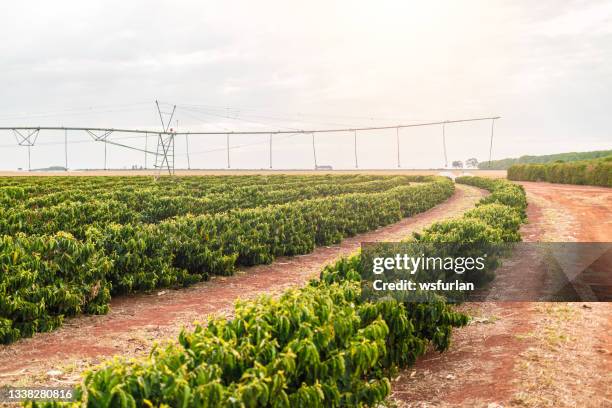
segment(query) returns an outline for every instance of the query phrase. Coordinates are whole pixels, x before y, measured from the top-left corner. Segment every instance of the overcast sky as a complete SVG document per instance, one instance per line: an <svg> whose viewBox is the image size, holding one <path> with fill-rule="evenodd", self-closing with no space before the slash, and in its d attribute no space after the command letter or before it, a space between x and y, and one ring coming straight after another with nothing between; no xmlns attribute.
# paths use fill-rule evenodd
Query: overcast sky
<svg viewBox="0 0 612 408"><path fill-rule="evenodd" d="M612 1L543 0L539 1L273 1L105 1L25 1L0 3L0 126L88 126L160 129L154 100L177 105L178 129L210 131L304 129L384 125L496 115L503 117L496 122L493 158L612 148L612 133L609 122L612 105ZM401 165L407 167L436 167L444 164L440 126L401 130ZM446 126L449 160L488 159L490 122ZM358 133L358 159L361 167L396 167L395 130ZM352 133L317 135L316 144L318 162L339 168L354 166ZM274 167L313 167L311 136L291 136L274 140ZM232 167L268 167L267 136L231 138ZM226 166L225 136L189 139L191 167L218 168ZM93 142L83 133L71 132L69 136L69 168L102 168L104 145ZM63 133L42 131L32 152L32 168L64 164ZM0 130L0 169L27 167L27 148L16 146L12 132ZM108 165L114 168L144 163L144 154L115 147L108 147ZM177 166L187 166L185 139L176 140ZM143 148L146 140L114 133L115 141ZM156 142L151 135L148 147Z"/></svg>

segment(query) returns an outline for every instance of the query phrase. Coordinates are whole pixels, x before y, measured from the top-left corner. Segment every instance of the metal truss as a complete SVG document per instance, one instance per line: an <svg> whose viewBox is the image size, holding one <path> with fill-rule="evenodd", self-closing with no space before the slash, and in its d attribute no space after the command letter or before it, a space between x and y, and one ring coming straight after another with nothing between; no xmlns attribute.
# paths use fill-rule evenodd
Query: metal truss
<svg viewBox="0 0 612 408"><path fill-rule="evenodd" d="M175 134L170 127L176 108L175 104L171 112L162 112L157 100L156 104L162 126L163 132L158 133L158 141L155 159L155 167L160 173L163 169L167 169L169 175L173 175L175 167ZM167 120L163 119L168 116Z"/></svg>
<svg viewBox="0 0 612 408"><path fill-rule="evenodd" d="M113 133L113 130L103 130L101 134L97 134L96 132L101 132L99 131L89 129L85 129L86 132L96 141L100 142L104 142L104 170L107 170L107 140L109 136Z"/></svg>
<svg viewBox="0 0 612 408"><path fill-rule="evenodd" d="M31 162L30 149L35 145L41 130L65 131L85 131L96 141L103 142L105 146L104 161L104 169L107 169L107 144L109 144L145 153L145 164L147 154L155 154L155 161L154 168L160 172L167 171L172 176L175 172L175 136L180 135L191 136L226 135L227 167L230 168L230 135L260 135L267 134L269 138L269 165L272 169L272 151L273 135L290 134L296 134L311 135L314 169L318 168L317 149L315 142L315 134L328 134L348 132L353 134L353 147L355 168L359 168L358 161L358 143L357 132L362 132L374 130L395 129L396 133L397 167L400 168L400 130L415 127L440 125L442 129L442 141L443 155L445 167L448 167L448 161L446 145L446 125L457 123L480 121L491 121L489 149L489 162L492 155L495 121L501 116L469 118L443 121L380 126L348 128L300 130L293 130L289 131L279 130L216 132L194 131L184 131L178 132L170 127L176 110L176 104L170 112L162 112L158 102L156 101L159 116L162 126L162 130L157 132L149 130L83 127L34 127L20 126L0 127L0 130L9 130L13 132L19 146L28 146L28 167L31 171ZM120 143L108 139L112 133L122 133L141 134L145 136L145 145L144 149ZM155 133L159 136L156 151L149 151L147 145L147 136ZM66 167L68 162L66 146ZM67 147L67 135L64 141ZM187 147L189 142L186 138Z"/></svg>
<svg viewBox="0 0 612 408"><path fill-rule="evenodd" d="M20 129L25 132L23 133L18 129L12 129L16 139L19 146L26 146L28 155L28 171L31 171L31 147L33 147L39 135L40 130L38 127L33 129Z"/></svg>

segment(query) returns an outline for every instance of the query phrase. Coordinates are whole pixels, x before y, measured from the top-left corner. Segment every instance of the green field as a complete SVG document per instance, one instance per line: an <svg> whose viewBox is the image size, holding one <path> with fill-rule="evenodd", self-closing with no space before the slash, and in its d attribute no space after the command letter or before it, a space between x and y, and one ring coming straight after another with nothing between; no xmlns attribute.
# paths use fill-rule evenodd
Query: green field
<svg viewBox="0 0 612 408"><path fill-rule="evenodd" d="M309 253L315 246L336 243L345 237L378 228L434 206L449 197L453 191L453 184L445 179L421 177L353 176L245 176L241 177L196 177L151 179L143 177L86 178L0 178L1 226L0 251L3 272L0 283L0 342L11 342L39 331L52 330L61 324L63 317L83 313L106 314L111 296L163 287L183 286L207 279L211 275L231 275L237 267L271 262L276 256ZM410 185L414 180L423 182Z"/></svg>
<svg viewBox="0 0 612 408"><path fill-rule="evenodd" d="M0 339L5 343L58 327L66 315L107 313L111 296L163 287L183 286L206 279L212 274L231 275L236 267L272 262L276 256L308 253L317 245L328 245L430 209L453 195L455 185L447 178L427 176L251 176L162 178L158 180L143 177L81 178L0 178L3 219L0 252L2 271L0 283ZM395 299L373 302L361 298L359 253L324 268L319 279L274 298L267 296L237 304L231 320L218 316L192 331L183 331L176 342L164 349L154 349L149 357L131 361L114 359L87 374L76 395L90 406L371 406L383 402L390 393L390 377L397 369L413 364L431 345L441 352L449 347L453 327L465 325L469 317L458 312L441 297L429 303L401 302ZM465 176L456 180L492 192L459 219L437 222L407 240L434 243L498 243L521 240L517 230L525 219L526 200L523 188L505 181ZM461 279L481 283L493 279L493 269ZM454 255L461 256L463 249L459 244Z"/></svg>

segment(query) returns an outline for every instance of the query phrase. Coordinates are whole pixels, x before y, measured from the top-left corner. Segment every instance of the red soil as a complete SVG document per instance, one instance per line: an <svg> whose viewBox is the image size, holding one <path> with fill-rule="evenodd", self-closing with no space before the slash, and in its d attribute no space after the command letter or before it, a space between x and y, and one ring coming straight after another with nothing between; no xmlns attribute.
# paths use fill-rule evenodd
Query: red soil
<svg viewBox="0 0 612 408"><path fill-rule="evenodd" d="M451 348L445 353L430 352L410 370L402 373L393 385L393 397L400 406L412 407L451 406L487 407L512 406L611 406L612 373L612 303L576 303L490 302L464 304L459 308L476 317L471 324L455 331ZM521 233L525 241L565 242L569 241L612 242L612 189L607 188L536 183L522 183L527 190L529 223L522 228ZM564 306L573 317L570 325L553 315ZM528 287L540 285L542 280L536 276L526 276L520 282ZM557 345L552 334L568 337ZM550 327L564 329L549 332ZM549 351L550 341L556 346ZM549 337L542 337L543 332L550 333Z"/></svg>

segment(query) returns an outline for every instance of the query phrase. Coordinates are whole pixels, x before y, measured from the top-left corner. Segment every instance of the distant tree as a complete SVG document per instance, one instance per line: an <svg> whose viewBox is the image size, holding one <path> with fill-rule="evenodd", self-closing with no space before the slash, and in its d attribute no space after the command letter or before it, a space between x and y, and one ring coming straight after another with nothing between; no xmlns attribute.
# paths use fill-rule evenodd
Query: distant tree
<svg viewBox="0 0 612 408"><path fill-rule="evenodd" d="M459 160L455 161L452 162L452 167L455 168L463 168L463 162Z"/></svg>
<svg viewBox="0 0 612 408"><path fill-rule="evenodd" d="M477 159L475 158L469 158L471 159L467 159L465 163L466 167L475 168L477 168L479 163Z"/></svg>
<svg viewBox="0 0 612 408"><path fill-rule="evenodd" d="M525 155L518 158L510 158L499 160L495 160L490 163L488 161L479 163L479 169L500 169L498 170L508 169L511 165L518 164L542 164L555 162L558 160L562 160L562 162L569 162L594 159L606 157L612 157L612 150L600 150L602 151L578 152L574 152L537 156Z"/></svg>

